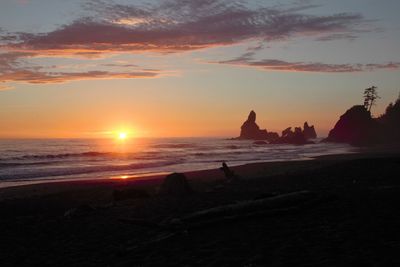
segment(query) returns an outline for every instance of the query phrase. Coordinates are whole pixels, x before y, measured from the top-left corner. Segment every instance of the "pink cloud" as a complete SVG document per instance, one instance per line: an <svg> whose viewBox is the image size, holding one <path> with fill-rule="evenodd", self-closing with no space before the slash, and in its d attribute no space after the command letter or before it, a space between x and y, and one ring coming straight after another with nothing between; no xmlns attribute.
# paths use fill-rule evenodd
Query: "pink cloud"
<svg viewBox="0 0 400 267"><path fill-rule="evenodd" d="M216 62L216 63L233 65L245 67L251 67L260 69L268 71L277 71L300 72L310 72L333 73L346 73L357 72L372 71L382 69L392 69L392 70L400 68L400 63L396 62L392 62L383 64L329 64L317 62L289 62L281 60L274 59L270 59L256 60L252 59L253 52L249 52L235 59Z"/></svg>

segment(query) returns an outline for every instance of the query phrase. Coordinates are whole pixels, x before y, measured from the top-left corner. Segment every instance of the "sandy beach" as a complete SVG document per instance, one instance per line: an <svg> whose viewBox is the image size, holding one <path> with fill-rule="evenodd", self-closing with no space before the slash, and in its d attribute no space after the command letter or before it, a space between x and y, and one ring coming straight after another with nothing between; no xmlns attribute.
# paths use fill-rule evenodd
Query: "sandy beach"
<svg viewBox="0 0 400 267"><path fill-rule="evenodd" d="M206 266L394 266L400 263L400 258L397 252L400 248L399 223L400 184L396 175L400 169L400 155L395 153L363 153L341 156L327 156L307 161L277 162L249 164L232 168L241 180L227 182L219 169L184 173L195 193L182 197L156 195L164 175L124 180L101 180L51 183L6 188L0 189L0 226L3 231L0 252L1 266ZM116 201L114 191L130 191L129 197ZM237 203L249 203L237 210ZM198 217L204 210L207 215Z"/></svg>

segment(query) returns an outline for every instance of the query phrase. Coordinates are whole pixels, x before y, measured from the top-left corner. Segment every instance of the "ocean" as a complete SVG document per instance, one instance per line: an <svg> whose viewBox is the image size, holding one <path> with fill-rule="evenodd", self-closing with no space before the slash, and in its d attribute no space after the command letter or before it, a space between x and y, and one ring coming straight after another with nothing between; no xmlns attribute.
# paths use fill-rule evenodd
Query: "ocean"
<svg viewBox="0 0 400 267"><path fill-rule="evenodd" d="M220 138L163 138L151 139L139 138L126 140L90 139L54 139L20 140L0 140L0 187L47 182L52 181L115 178L130 178L163 173L193 171L207 169L214 169L220 167L223 160L231 166L257 162L302 160L321 155L353 153L353 149L349 145L341 144L320 143L301 146L291 145L256 145L251 141L231 140Z"/></svg>

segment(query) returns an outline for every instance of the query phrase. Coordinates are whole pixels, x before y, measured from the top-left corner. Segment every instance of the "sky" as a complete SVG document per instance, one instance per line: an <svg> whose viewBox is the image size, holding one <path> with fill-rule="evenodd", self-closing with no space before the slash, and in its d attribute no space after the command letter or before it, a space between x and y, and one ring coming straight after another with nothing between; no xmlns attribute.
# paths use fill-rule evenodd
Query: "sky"
<svg viewBox="0 0 400 267"><path fill-rule="evenodd" d="M136 137L238 136L241 125L251 110L257 111L257 125L270 131L281 132L284 128L303 125L305 121L314 124L319 135L326 136L341 114L354 105L363 103L362 95L365 88L375 85L381 97L372 111L375 117L381 115L389 103L397 100L400 90L400 0L276 0L272 1L198 0L131 1L125 0L104 1L100 0L1 0L0 5L0 138L93 138L106 137L123 130Z"/></svg>

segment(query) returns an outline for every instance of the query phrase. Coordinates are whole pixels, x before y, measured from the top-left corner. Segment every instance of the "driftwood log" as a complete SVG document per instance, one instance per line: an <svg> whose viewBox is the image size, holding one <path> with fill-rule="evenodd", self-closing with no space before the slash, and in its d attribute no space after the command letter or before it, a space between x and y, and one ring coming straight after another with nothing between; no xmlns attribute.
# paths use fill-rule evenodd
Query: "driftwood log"
<svg viewBox="0 0 400 267"><path fill-rule="evenodd" d="M299 191L297 192L289 193L263 199L250 200L228 205L223 205L199 211L189 214L179 219L183 225L188 225L188 228L196 228L219 223L226 223L230 221L235 221L272 215L287 212L296 208L296 206L315 199L317 195L313 192L307 191Z"/></svg>
<svg viewBox="0 0 400 267"><path fill-rule="evenodd" d="M300 191L296 192L290 193L262 199L250 200L232 204L219 206L191 213L180 218L176 218L160 223L149 222L149 221L138 219L121 219L123 222L139 226L163 229L177 229L180 224L184 228L190 228L190 224L196 224L198 225L204 222L210 221L231 220L238 219L242 217L251 217L279 212L292 209L298 205L315 199L317 195L313 192L307 191Z"/></svg>
<svg viewBox="0 0 400 267"><path fill-rule="evenodd" d="M250 200L228 205L223 205L195 212L182 217L173 219L159 223L152 222L140 219L121 219L122 222L142 227L159 230L159 234L154 238L133 247L127 248L127 250L131 250L157 243L173 237L179 234L185 233L189 230L214 226L219 224L226 225L227 223L251 219L256 219L268 216L283 214L296 210L298 206L318 200L317 194L309 191L300 191L262 199Z"/></svg>

